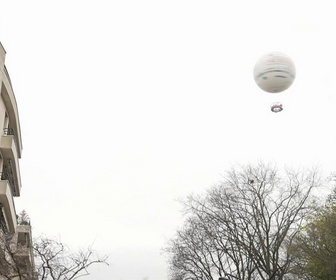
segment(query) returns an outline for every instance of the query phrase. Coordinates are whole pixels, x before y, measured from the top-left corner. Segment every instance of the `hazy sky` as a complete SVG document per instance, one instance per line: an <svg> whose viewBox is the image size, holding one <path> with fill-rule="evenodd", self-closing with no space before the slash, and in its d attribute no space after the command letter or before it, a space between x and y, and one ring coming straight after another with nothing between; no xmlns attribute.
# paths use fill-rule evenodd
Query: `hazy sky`
<svg viewBox="0 0 336 280"><path fill-rule="evenodd" d="M74 249L92 244L102 255L109 254L110 267L96 267L86 279L141 280L147 276L150 280L167 280L167 266L161 249L182 223L181 208L177 200L193 192L200 193L219 181L225 170L233 164L253 163L258 160L272 161L281 166L304 166L319 165L326 173L336 170L336 110L335 74L336 53L334 1L289 1L251 0L224 1L172 0L166 1L60 0L56 1L36 0L0 0L0 39L7 52L6 63L13 85L19 109L23 142L23 154L20 162L23 188L21 197L15 199L17 213L24 209L31 215L34 236L44 233L51 236L59 236ZM273 95L260 91L253 79L253 66L260 56L271 51L281 51L290 56L296 64L297 76L291 88L285 92ZM277 114L270 112L270 104L275 101L283 101L284 111Z"/></svg>

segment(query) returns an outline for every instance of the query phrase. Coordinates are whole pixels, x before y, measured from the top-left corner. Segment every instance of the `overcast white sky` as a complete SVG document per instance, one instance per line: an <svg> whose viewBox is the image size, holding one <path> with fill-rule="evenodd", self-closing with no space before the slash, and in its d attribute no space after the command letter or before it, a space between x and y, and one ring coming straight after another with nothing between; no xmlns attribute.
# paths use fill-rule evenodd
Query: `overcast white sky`
<svg viewBox="0 0 336 280"><path fill-rule="evenodd" d="M326 173L336 170L336 110L335 74L336 53L334 1L285 0L281 1L259 0L214 1L178 0L161 1L65 0L52 1L40 0L0 0L0 40L7 51L6 64L11 77L19 108L24 149L21 162L22 196L16 199L17 213L24 209L30 214L35 236L43 233L53 236L61 236L62 240L74 248L91 244L102 254L110 254L110 267L96 267L87 279L110 279L117 280L136 279L167 280L167 266L161 249L182 222L181 208L177 200L193 192L200 193L219 181L224 171L233 164L243 164L259 160L272 161L281 166L309 166L318 164ZM260 56L271 51L281 51L290 56L296 64L297 76L291 88L285 92L275 95L264 93L256 85L252 76L254 64ZM283 101L284 111L278 114L271 113L269 106L274 101Z"/></svg>

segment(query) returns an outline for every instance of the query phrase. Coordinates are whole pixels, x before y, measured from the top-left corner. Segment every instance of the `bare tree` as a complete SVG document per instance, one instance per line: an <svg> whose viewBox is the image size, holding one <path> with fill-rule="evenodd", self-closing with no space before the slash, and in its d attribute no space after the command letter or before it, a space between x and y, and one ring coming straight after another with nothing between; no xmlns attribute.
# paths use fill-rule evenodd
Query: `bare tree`
<svg viewBox="0 0 336 280"><path fill-rule="evenodd" d="M22 211L18 217L18 227L15 233L10 233L4 227L0 233L0 279L33 280L73 280L84 276L89 275L89 268L95 264L104 264L108 265L106 256L100 258L91 246L73 253L63 242L43 236L32 241L31 232L30 220L26 211Z"/></svg>
<svg viewBox="0 0 336 280"><path fill-rule="evenodd" d="M0 276L6 279L31 280L37 279L34 273L34 263L32 257L32 245L30 231L30 220L28 214L23 210L18 216L18 223L17 232L13 233L8 231L7 227L2 227L0 234Z"/></svg>
<svg viewBox="0 0 336 280"><path fill-rule="evenodd" d="M314 170L299 171L285 170L282 175L275 166L260 163L256 166L245 166L233 169L227 172L222 183L210 189L205 196L190 195L184 202L185 210L189 216L184 228L177 232L176 238L172 239L165 250L170 258L171 279L177 280L196 279L215 279L219 276L238 280L253 279L271 280L276 279L291 279L290 273L292 257L287 249L304 221L305 217L311 212L312 205L309 199L312 188L318 186L319 182L318 172Z"/></svg>
<svg viewBox="0 0 336 280"><path fill-rule="evenodd" d="M99 257L94 251L91 246L86 249L74 253L73 254L65 244L54 239L43 237L40 238L34 242L33 248L35 260L35 266L31 263L29 268L27 265L26 255L22 255L21 247L18 245L16 235L7 233L2 235L0 253L0 274L4 279L13 280L11 279L24 280L33 280L37 279L42 280L72 280L89 275L89 268L94 264L107 264L107 256L103 257ZM33 262L34 260L29 260Z"/></svg>
<svg viewBox="0 0 336 280"><path fill-rule="evenodd" d="M37 273L40 280L70 280L77 279L81 277L89 275L88 269L94 264L103 264L108 265L107 260L108 256L100 257L94 252L91 246L86 249L78 251L77 253L70 252L68 247L63 243L59 241L45 237L41 237L37 240L35 240L33 249L34 251Z"/></svg>
<svg viewBox="0 0 336 280"><path fill-rule="evenodd" d="M18 248L16 239L14 234L6 233L1 233L1 237L0 241L1 245L0 252L0 276L4 278L9 280L13 279L24 280L30 280L34 279L32 271L27 270L25 262L22 258L18 257L19 253L19 248Z"/></svg>

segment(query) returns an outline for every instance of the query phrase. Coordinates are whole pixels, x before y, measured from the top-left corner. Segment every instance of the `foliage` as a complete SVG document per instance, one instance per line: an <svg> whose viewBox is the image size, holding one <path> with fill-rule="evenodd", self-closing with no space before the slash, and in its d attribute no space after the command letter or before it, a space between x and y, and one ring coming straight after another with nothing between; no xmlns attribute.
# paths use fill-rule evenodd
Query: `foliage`
<svg viewBox="0 0 336 280"><path fill-rule="evenodd" d="M308 219L308 224L303 228L296 238L295 242L292 244L291 249L295 254L297 264L295 270L296 274L301 275L304 279L325 280L329 280L336 279L336 194L336 187L328 198L326 204L322 207Z"/></svg>
<svg viewBox="0 0 336 280"><path fill-rule="evenodd" d="M21 225L29 225L30 223L30 218L28 214L25 210L23 210L19 213L18 218L18 224Z"/></svg>
<svg viewBox="0 0 336 280"><path fill-rule="evenodd" d="M319 184L319 178L316 170L296 171L286 169L282 175L276 167L261 163L255 167L250 165L231 169L226 174L222 183L210 189L205 196L190 195L184 202L185 210L188 217L183 228L177 231L175 238L171 239L168 245L164 250L169 256L171 279L175 280L200 279L214 280L220 276L232 279L263 279L267 280L280 279L291 279L292 256L287 249L307 216L311 213L313 203L309 199L312 188Z"/></svg>

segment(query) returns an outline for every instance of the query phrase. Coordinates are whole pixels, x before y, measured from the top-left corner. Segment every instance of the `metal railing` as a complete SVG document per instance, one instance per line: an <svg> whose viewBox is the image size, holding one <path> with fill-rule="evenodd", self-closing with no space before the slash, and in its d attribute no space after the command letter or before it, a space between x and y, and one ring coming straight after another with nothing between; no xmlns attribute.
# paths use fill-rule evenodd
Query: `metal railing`
<svg viewBox="0 0 336 280"><path fill-rule="evenodd" d="M7 180L11 188L12 193L15 194L15 179L12 168L11 164L11 160L9 159L8 158L3 166L3 170L4 171L0 172L1 180Z"/></svg>
<svg viewBox="0 0 336 280"><path fill-rule="evenodd" d="M3 206L4 205L0 204L0 230L5 233L9 231L8 230L4 215L3 210Z"/></svg>
<svg viewBox="0 0 336 280"><path fill-rule="evenodd" d="M14 129L12 128L4 128L4 135L14 135Z"/></svg>

